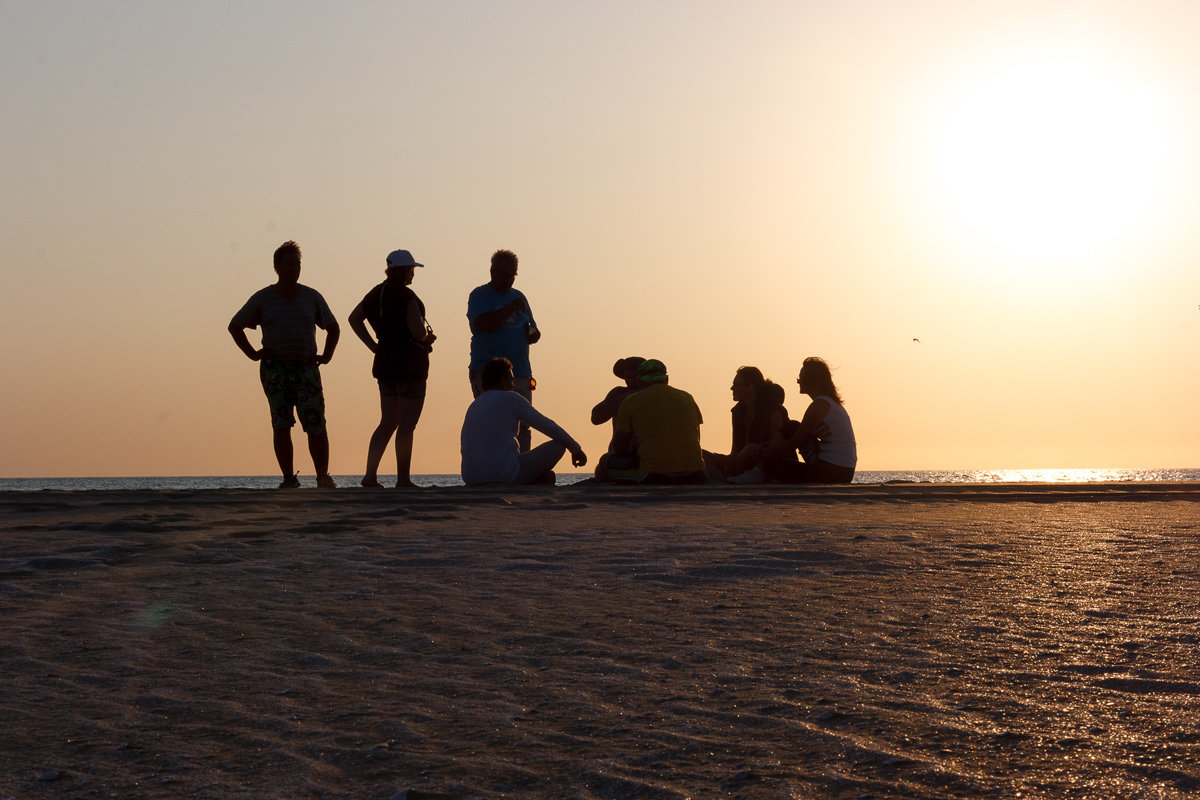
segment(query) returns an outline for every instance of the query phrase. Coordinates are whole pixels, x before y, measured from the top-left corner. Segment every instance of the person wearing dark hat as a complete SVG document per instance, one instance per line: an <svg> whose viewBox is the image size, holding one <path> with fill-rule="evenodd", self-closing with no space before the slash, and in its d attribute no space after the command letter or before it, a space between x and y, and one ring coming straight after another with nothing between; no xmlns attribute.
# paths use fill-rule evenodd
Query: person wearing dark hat
<svg viewBox="0 0 1200 800"><path fill-rule="evenodd" d="M369 441L366 468L361 484L369 488L380 488L377 471L390 439L394 433L397 468L397 488L412 488L411 465L414 431L423 409L429 366L429 355L436 337L426 319L424 304L409 287L415 277L415 269L423 266L406 250L395 250L387 256L385 272L386 280L372 288L350 314L349 323L352 329L374 355L372 373L379 385L381 418ZM366 324L375 332L372 336Z"/></svg>
<svg viewBox="0 0 1200 800"><path fill-rule="evenodd" d="M319 365L330 363L340 335L340 328L324 299L317 291L299 283L301 268L301 251L295 241L288 241L276 249L273 256L277 282L255 293L233 317L227 329L239 348L250 360L260 362L260 380L270 406L274 451L284 478L279 488L298 488L300 484L294 471L294 455L291 432L298 416L305 433L320 488L337 488L328 471L329 445ZM261 326L262 333L261 348L254 348L244 331ZM318 355L315 332L318 327L326 331L323 349Z"/></svg>
<svg viewBox="0 0 1200 800"><path fill-rule="evenodd" d="M700 442L701 413L693 397L688 393L668 385L666 366L660 360L650 359L642 362L637 369L637 380L641 389L624 400L617 413L613 440L609 455L597 469L596 477L602 481L623 479L638 483L665 484L690 484L703 483L707 480ZM626 463L636 449L636 466Z"/></svg>
<svg viewBox="0 0 1200 800"><path fill-rule="evenodd" d="M493 357L507 358L513 365L515 391L532 404L534 383L529 355L530 346L538 341L541 335L524 294L513 287L518 269L518 257L511 250L497 250L491 257L489 282L474 289L469 295L467 314L471 333L469 375L473 396L477 398L482 393L481 376L484 365ZM518 438L521 453L530 450L530 428L522 422Z"/></svg>
<svg viewBox="0 0 1200 800"><path fill-rule="evenodd" d="M601 425L615 418L618 410L624 399L641 388L637 378L637 369L645 359L637 356L632 356L617 360L613 367L613 374L624 381L623 385L616 386L608 392L604 399L594 406L591 412L591 420L593 425Z"/></svg>

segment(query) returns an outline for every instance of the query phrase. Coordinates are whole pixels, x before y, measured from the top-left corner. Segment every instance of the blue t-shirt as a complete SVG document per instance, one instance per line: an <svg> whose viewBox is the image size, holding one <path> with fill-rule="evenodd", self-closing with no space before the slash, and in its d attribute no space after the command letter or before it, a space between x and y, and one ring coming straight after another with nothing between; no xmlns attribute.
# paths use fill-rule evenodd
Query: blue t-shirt
<svg viewBox="0 0 1200 800"><path fill-rule="evenodd" d="M529 357L529 346L526 330L527 323L535 323L530 309L523 309L515 312L497 329L489 333L476 330L475 320L479 315L501 308L517 299L524 299L524 295L514 288L503 293L497 292L489 283L475 288L469 296L467 314L472 334L469 371L480 372L490 358L503 357L512 361L514 377L531 377L532 373Z"/></svg>

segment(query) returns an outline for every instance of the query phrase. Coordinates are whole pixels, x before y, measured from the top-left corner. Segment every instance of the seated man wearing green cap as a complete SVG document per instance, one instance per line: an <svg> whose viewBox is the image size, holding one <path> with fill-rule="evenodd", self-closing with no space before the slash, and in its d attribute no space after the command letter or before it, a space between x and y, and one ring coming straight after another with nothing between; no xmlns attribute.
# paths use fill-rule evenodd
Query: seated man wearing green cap
<svg viewBox="0 0 1200 800"><path fill-rule="evenodd" d="M696 484L706 482L700 439L701 412L690 393L669 386L666 367L660 360L648 359L637 368L637 382L641 389L623 400L617 413L611 450L598 467L595 476L602 481L610 481L655 484ZM635 449L637 465L629 463Z"/></svg>

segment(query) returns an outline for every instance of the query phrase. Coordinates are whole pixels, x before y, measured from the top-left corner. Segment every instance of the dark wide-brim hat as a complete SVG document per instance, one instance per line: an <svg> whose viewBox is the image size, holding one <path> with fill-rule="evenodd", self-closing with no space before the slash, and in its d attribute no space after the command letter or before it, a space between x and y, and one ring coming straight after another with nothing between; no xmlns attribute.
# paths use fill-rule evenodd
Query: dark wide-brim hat
<svg viewBox="0 0 1200 800"><path fill-rule="evenodd" d="M629 372L638 368L644 360L641 356L630 356L616 361L613 367L613 372L616 377L620 378L624 378Z"/></svg>

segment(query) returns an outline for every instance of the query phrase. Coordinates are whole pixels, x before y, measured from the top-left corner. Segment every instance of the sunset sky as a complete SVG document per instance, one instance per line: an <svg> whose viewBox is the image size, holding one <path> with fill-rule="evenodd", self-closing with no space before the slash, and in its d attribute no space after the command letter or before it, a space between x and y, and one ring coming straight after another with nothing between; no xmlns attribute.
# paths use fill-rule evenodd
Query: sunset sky
<svg viewBox="0 0 1200 800"><path fill-rule="evenodd" d="M425 412L416 433L414 473L457 472L459 427L469 401L466 302L496 248L511 248L544 339L533 348L537 406L581 441L594 464L610 431L589 425L589 410L615 382L610 366L620 356L658 357L702 408L706 449L730 448L729 385L736 367L750 363L786 387L794 416L806 406L794 382L804 356L828 359L857 431L860 470L1200 467L1200 2L889 2L530 1L506 2L73 2L0 0L0 165L0 252L6 388L0 399L0 477L275 474L268 415L254 365L232 343L225 326L251 293L274 281L270 253L291 238L304 249L302 282L320 290L343 325L342 344L324 372L334 474L360 474L379 405L368 352L345 324L350 310L382 276L386 253L404 247L427 265L414 281L437 335ZM301 448L296 467L312 475Z"/></svg>

